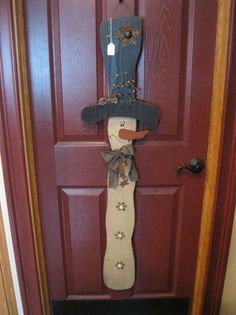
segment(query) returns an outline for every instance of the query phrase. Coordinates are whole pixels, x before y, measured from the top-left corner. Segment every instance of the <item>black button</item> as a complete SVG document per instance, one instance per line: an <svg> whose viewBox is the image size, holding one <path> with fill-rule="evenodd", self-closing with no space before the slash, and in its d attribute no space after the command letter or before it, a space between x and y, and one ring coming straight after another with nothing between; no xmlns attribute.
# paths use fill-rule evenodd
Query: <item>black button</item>
<svg viewBox="0 0 236 315"><path fill-rule="evenodd" d="M124 36L128 39L130 39L132 36L132 32L130 31L126 31L124 34Z"/></svg>

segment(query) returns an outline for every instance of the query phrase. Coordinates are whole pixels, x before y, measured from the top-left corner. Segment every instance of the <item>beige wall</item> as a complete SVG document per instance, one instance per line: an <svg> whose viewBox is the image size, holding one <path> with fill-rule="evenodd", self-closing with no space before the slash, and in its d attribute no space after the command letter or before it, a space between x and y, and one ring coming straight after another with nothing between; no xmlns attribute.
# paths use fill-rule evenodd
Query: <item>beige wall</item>
<svg viewBox="0 0 236 315"><path fill-rule="evenodd" d="M220 315L235 315L236 313L236 214L234 217L233 232L230 247L229 257L228 259L226 275L223 293L220 312Z"/></svg>

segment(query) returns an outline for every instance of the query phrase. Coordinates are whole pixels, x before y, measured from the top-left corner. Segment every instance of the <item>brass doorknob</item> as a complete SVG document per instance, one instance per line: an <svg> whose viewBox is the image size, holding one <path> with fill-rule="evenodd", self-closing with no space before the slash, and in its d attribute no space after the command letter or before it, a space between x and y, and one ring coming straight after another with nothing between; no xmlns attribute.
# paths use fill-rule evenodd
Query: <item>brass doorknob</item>
<svg viewBox="0 0 236 315"><path fill-rule="evenodd" d="M195 174L199 173L203 170L205 165L204 166L204 161L200 158L194 158L187 164L183 164L177 167L176 171L178 174L182 173L185 169L190 171Z"/></svg>

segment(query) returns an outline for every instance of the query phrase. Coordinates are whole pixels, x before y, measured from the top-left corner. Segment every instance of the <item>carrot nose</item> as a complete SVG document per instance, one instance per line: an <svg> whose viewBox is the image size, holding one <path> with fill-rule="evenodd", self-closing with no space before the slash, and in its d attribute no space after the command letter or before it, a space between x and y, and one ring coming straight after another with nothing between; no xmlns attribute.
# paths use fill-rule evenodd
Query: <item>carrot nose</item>
<svg viewBox="0 0 236 315"><path fill-rule="evenodd" d="M142 139L144 137L149 133L149 130L134 131L126 129L120 129L119 132L119 136L121 139L128 140Z"/></svg>

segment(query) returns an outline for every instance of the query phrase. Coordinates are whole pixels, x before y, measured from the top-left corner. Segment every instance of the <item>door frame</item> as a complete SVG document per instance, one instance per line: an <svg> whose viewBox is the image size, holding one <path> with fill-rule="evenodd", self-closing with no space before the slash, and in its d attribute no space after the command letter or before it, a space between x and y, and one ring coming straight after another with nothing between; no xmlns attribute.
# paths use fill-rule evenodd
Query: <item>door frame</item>
<svg viewBox="0 0 236 315"><path fill-rule="evenodd" d="M47 285L47 281L40 223L39 205L38 200L32 129L30 93L27 71L27 61L24 20L24 0L0 0L0 5L5 11L5 19L0 19L0 28L4 29L4 39L0 39L0 48L7 44L11 53L8 65L2 63L5 58L0 59L1 102L0 106L2 126L0 128L3 136L1 148L1 152L5 151L3 155L4 175L7 179L7 197L10 207L11 224L16 254L19 277L25 314L43 315L50 315L50 306ZM214 247L212 243L214 226L217 210L216 203L219 193L220 166L223 155L222 146L226 120L225 109L230 109L231 103L225 103L228 91L228 80L231 51L234 0L218 0L218 11L215 58L213 87L210 119L209 140L206 168L206 175L203 201L202 216L194 291L190 315L202 315L209 270L210 262L210 256ZM10 104L7 97L12 92L14 103L14 110L9 113ZM227 242L222 248L223 260L227 255ZM18 181L25 188L20 195L16 194L19 188ZM17 158L13 149L17 142L19 146ZM229 223L225 232L229 237L231 231ZM25 227L22 221L22 214L28 221ZM11 136L12 128L17 135L15 139ZM14 88L10 93L8 87L9 83ZM36 271L28 276L29 268ZM23 255L24 250L28 249L27 255ZM27 235L27 249L24 243ZM229 153L235 157L235 151ZM220 277L224 278L224 269ZM7 75L10 81L4 80Z"/></svg>
<svg viewBox="0 0 236 315"><path fill-rule="evenodd" d="M204 305L203 309L204 309L203 315L210 315L219 314L226 270L232 231L235 212L236 200L236 123L236 71L235 67L236 57L236 43L235 39L236 33L236 2L232 8L233 13L231 39L231 53L228 80L228 90L226 99L225 118L222 151L222 162L220 166L220 179L215 209L215 214L212 239L212 248L209 261L209 268Z"/></svg>
<svg viewBox="0 0 236 315"><path fill-rule="evenodd" d="M6 236L4 231L4 227L1 204L0 206L0 302L1 300L0 307L0 312L1 314L10 315L17 315L17 308L16 299L14 291L12 275L10 267L9 255L8 252L6 240Z"/></svg>

